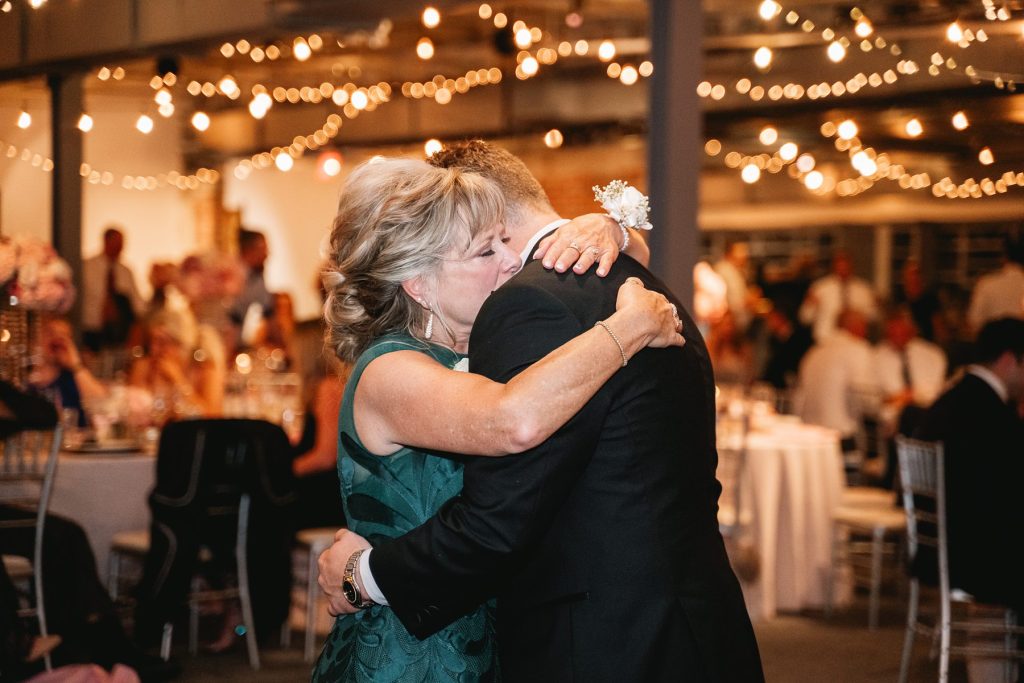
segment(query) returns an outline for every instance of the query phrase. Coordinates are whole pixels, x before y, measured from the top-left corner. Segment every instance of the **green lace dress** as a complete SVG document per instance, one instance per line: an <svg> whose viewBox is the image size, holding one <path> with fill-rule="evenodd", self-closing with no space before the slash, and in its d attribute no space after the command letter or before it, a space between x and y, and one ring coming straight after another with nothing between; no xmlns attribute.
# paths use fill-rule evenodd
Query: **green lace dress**
<svg viewBox="0 0 1024 683"><path fill-rule="evenodd" d="M367 452L355 431L352 407L354 392L364 368L377 357L397 350L414 350L425 354L452 369L463 357L453 351L395 333L376 340L357 360L345 389L339 420L338 466L348 528L374 543L404 534L428 520L443 504L462 490L462 468L459 463L406 448L384 458ZM485 605L423 641L411 636L389 608L377 606L337 619L312 673L312 680L319 683L356 682L458 682L498 681L493 612Z"/></svg>

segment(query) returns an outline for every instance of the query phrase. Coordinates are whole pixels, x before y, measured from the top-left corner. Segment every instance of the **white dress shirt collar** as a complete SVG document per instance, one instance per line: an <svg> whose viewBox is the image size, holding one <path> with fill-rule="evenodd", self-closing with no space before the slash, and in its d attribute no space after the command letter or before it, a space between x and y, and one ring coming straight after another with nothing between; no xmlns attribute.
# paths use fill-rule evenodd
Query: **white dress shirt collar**
<svg viewBox="0 0 1024 683"><path fill-rule="evenodd" d="M981 365L973 364L968 366L967 372L976 376L986 382L1000 398L1005 404L1008 400L1009 396L1007 387L1004 383L997 375L987 368Z"/></svg>
<svg viewBox="0 0 1024 683"><path fill-rule="evenodd" d="M527 243L520 255L523 265L529 262L536 247L540 240L558 228L570 222L570 220L560 218L545 225L536 232Z"/></svg>

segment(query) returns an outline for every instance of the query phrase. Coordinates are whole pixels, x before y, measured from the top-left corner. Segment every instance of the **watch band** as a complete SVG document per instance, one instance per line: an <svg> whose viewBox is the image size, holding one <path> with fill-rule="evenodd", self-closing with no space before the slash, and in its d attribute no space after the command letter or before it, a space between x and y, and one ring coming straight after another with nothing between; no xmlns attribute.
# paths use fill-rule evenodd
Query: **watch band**
<svg viewBox="0 0 1024 683"><path fill-rule="evenodd" d="M343 579L342 588L343 594L347 601L358 609L364 609L372 606L376 604L370 598L362 596L356 577L359 560L365 549L360 549L352 554L346 563Z"/></svg>

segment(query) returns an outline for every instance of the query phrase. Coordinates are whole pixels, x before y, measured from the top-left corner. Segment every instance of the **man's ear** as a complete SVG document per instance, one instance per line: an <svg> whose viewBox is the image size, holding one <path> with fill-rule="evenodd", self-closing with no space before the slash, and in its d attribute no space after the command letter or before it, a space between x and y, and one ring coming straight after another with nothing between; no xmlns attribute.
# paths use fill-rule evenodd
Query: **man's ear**
<svg viewBox="0 0 1024 683"><path fill-rule="evenodd" d="M402 289L415 301L425 308L429 308L427 295L428 289L422 277L418 276L402 282Z"/></svg>

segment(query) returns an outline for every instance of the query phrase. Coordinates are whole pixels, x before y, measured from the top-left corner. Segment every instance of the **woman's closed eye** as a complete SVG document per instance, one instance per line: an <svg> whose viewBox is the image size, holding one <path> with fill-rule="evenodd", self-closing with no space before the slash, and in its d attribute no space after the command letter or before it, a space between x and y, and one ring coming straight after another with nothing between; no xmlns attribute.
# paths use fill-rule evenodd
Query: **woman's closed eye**
<svg viewBox="0 0 1024 683"><path fill-rule="evenodd" d="M477 255L483 257L489 257L495 255L495 249L489 248ZM502 244L508 244L512 238L508 237L505 237L500 240Z"/></svg>

